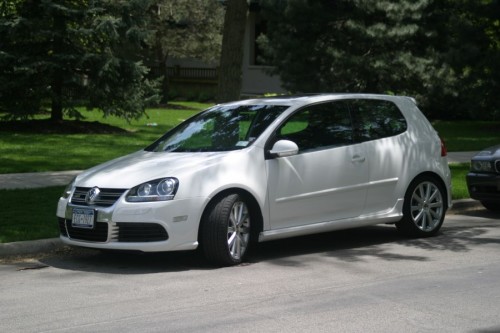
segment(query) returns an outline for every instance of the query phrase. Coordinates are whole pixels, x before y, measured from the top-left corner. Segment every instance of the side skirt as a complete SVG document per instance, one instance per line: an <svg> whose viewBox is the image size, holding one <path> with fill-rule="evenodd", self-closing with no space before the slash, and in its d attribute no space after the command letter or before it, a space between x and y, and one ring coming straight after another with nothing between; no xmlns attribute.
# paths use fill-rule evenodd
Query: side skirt
<svg viewBox="0 0 500 333"><path fill-rule="evenodd" d="M402 208L403 200L400 200L393 208L382 213L373 214L338 220L322 222L307 225L264 231L259 234L259 242L263 242L268 241L286 238L306 235L333 231L338 230L360 227L378 224L391 223L398 222L402 217Z"/></svg>

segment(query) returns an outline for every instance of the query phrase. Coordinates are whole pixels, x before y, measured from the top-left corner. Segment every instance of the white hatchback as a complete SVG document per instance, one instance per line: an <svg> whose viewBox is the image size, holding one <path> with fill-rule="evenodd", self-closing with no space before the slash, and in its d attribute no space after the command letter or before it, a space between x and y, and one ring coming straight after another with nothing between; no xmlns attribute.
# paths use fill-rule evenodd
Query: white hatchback
<svg viewBox="0 0 500 333"><path fill-rule="evenodd" d="M58 202L57 213L62 241L71 245L113 250L164 251L192 250L201 247L207 258L218 265L235 265L243 260L251 241L263 241L383 223L392 223L407 236L428 236L436 234L442 225L447 208L451 205L450 175L444 146L438 135L411 98L381 95L355 94L325 94L323 95L253 99L217 105L194 116L171 130L144 150L99 165L80 174L67 188Z"/></svg>

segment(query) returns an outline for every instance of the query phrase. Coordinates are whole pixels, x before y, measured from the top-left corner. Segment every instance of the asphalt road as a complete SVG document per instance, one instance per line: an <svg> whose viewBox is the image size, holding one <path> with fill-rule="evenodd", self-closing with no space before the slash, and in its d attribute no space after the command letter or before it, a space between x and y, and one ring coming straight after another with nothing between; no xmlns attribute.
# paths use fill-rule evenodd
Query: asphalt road
<svg viewBox="0 0 500 333"><path fill-rule="evenodd" d="M500 216L480 210L460 215L448 215L440 235L432 238L412 240L401 238L392 226L379 226L259 244L253 247L248 263L235 267L214 269L194 252L159 254L118 254L79 249L65 249L32 257L7 258L0 261L0 332L222 332L226 331L267 332L500 332Z"/></svg>

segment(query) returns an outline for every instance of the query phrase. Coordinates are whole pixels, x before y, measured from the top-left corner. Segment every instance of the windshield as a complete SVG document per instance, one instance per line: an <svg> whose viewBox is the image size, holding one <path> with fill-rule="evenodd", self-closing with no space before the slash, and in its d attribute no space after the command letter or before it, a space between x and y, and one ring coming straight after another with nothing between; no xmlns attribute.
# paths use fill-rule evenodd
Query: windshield
<svg viewBox="0 0 500 333"><path fill-rule="evenodd" d="M150 146L146 148L147 151L184 152L203 152L226 151L241 149L250 145L288 106L272 105L219 105L213 107L182 123L178 126L165 134L165 135Z"/></svg>

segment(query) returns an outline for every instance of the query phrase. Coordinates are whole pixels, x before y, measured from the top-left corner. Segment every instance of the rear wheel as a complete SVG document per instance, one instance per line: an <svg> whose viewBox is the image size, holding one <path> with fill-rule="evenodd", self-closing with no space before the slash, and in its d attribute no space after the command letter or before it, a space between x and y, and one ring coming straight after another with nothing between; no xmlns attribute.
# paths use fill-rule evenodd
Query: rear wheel
<svg viewBox="0 0 500 333"><path fill-rule="evenodd" d="M487 209L494 212L500 212L500 202L486 201L481 201L481 204Z"/></svg>
<svg viewBox="0 0 500 333"><path fill-rule="evenodd" d="M251 216L249 206L244 198L238 194L231 194L220 199L212 204L203 219L201 228L201 243L202 249L206 257L212 262L218 265L225 266L235 265L241 263L247 251L249 245L250 239Z"/></svg>
<svg viewBox="0 0 500 333"><path fill-rule="evenodd" d="M427 176L421 176L414 180L410 185L406 193L403 206L403 218L396 224L397 230L408 236L419 237L431 236L437 233L441 227L444 220L446 209L445 193L443 187L433 177Z"/></svg>

